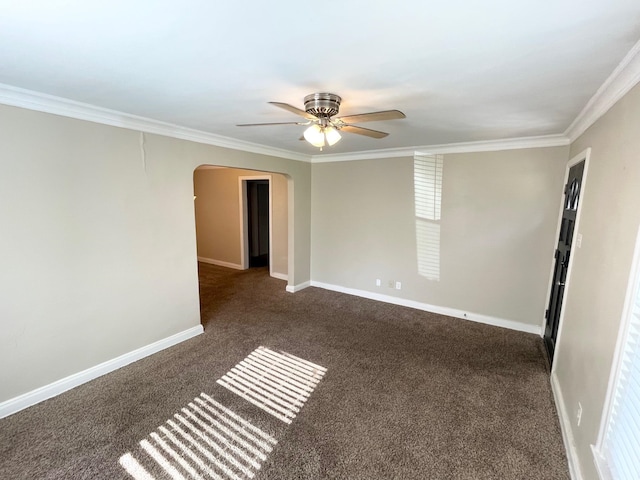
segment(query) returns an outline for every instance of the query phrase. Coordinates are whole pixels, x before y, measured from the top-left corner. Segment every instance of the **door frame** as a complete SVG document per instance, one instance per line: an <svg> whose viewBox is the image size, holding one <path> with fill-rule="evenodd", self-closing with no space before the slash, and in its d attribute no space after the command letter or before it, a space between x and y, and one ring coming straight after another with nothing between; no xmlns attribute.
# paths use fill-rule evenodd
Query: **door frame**
<svg viewBox="0 0 640 480"><path fill-rule="evenodd" d="M552 252L555 254L559 239L564 207L565 194L564 187L567 183L570 169L575 165L583 161L585 162L581 184L580 196L576 213L576 219L573 232L576 238L572 243L570 250L570 259L565 281L565 287L560 308L560 314L558 322L558 331L555 343L554 360L558 357L558 352L561 345L562 328L564 319L566 299L570 289L573 267L575 263L575 251L578 246L577 236L580 235L580 222L585 196L591 151L590 147L584 150L570 159L566 165L563 183L563 188L559 204L560 205ZM541 328L541 337L544 337L546 326L548 320L544 314L548 308L553 284L554 268L554 256L552 255L552 259L547 290L543 312L543 316ZM551 365L551 373L554 373L556 362L552 360Z"/></svg>
<svg viewBox="0 0 640 480"><path fill-rule="evenodd" d="M239 188L240 238L241 267L244 270L249 268L249 243L246 237L248 230L248 217L247 194L247 181L256 180L267 180L269 187L269 270L270 276L273 269L273 257L272 252L273 238L273 200L272 175L257 175L253 176L238 176Z"/></svg>

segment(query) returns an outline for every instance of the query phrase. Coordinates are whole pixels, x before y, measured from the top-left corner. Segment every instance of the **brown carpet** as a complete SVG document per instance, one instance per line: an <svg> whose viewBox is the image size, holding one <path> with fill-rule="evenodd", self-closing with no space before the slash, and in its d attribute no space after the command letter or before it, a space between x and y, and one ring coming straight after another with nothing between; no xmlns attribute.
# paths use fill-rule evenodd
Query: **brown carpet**
<svg viewBox="0 0 640 480"><path fill-rule="evenodd" d="M312 288L293 294L284 292L285 283L269 277L264 269L238 271L200 264L202 316L206 334L159 353L0 421L0 479L97 479L130 478L118 461L127 452L141 459L140 443L202 392L278 441L259 469L255 479L569 479L568 471L540 337ZM326 372L289 426L215 382L261 345L274 351L283 351L327 368ZM170 478L159 469L146 468L156 478ZM182 469L184 479L191 476Z"/></svg>

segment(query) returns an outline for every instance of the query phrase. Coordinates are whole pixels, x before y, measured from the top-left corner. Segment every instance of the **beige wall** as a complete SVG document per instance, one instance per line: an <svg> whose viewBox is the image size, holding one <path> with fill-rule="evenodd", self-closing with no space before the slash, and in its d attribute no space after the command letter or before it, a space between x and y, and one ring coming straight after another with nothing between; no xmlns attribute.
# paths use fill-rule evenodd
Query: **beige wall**
<svg viewBox="0 0 640 480"><path fill-rule="evenodd" d="M314 164L312 168L312 280L320 282L402 298L437 306L460 310L539 327L542 321L560 202L563 175L568 153L567 147L444 155L440 255L441 272L439 281L430 280L418 274L414 190L413 158L403 158ZM402 289L398 291L388 287L388 280L402 281ZM382 287L375 287L375 278L382 279Z"/></svg>
<svg viewBox="0 0 640 480"><path fill-rule="evenodd" d="M241 241L239 176L271 176L272 212L271 226L272 243L270 247L273 268L271 274L288 275L288 263L288 186L287 177L280 174L240 169L218 168L208 168L204 166L195 170L194 175L195 211L198 256L209 259L241 267Z"/></svg>
<svg viewBox="0 0 640 480"><path fill-rule="evenodd" d="M444 160L440 282L417 275L412 158L388 159L314 165L145 134L145 160L141 155L138 132L0 105L0 266L0 402L199 324L193 196L193 171L198 165L209 164L281 173L288 176L288 258L290 286L314 280L537 325L544 311L567 149L561 148L449 155ZM571 157L591 146L591 161L582 202L582 247L575 253L553 373L570 417L571 429L584 479L596 480L590 448L597 438L637 231L640 224L640 161L640 85L636 87L571 146ZM574 422L577 401L584 406L581 427ZM388 279L403 281L401 292L385 287ZM376 277L384 280L381 290L374 285Z"/></svg>
<svg viewBox="0 0 640 480"><path fill-rule="evenodd" d="M591 146L590 164L582 199L580 231L583 235L582 245L574 254L570 285L566 295L565 311L558 344L554 371L568 414L580 464L585 480L596 480L597 476L589 446L596 443L621 318L636 237L640 223L640 91L639 84L571 145L571 156L576 155ZM578 401L582 403L583 411L581 425L577 427L576 414Z"/></svg>
<svg viewBox="0 0 640 480"><path fill-rule="evenodd" d="M193 171L199 165L212 164L283 173L293 179L289 189L289 281L292 285L310 280L310 164L243 152L154 135L145 135L146 159L142 157L139 132L0 105L0 227L0 402L6 400L200 324L193 197Z"/></svg>

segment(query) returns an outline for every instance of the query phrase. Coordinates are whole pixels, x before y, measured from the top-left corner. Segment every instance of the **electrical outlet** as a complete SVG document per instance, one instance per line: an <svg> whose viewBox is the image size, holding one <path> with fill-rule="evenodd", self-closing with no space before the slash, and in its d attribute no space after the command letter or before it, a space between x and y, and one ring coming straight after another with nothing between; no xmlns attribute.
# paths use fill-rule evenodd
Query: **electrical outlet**
<svg viewBox="0 0 640 480"><path fill-rule="evenodd" d="M577 248L581 248L582 240L582 234L580 233L579 232L576 236L576 246Z"/></svg>
<svg viewBox="0 0 640 480"><path fill-rule="evenodd" d="M376 279L376 286L379 287L381 286L381 279Z"/></svg>
<svg viewBox="0 0 640 480"><path fill-rule="evenodd" d="M581 422L582 412L582 406L580 402L578 402L578 407L576 416L577 420L577 426L579 427Z"/></svg>
<svg viewBox="0 0 640 480"><path fill-rule="evenodd" d="M393 280L389 280L388 283L388 287L390 288L394 288L394 282Z"/></svg>
<svg viewBox="0 0 640 480"><path fill-rule="evenodd" d="M396 281L395 284L395 288L398 290L402 289L401 288L401 283L400 281Z"/></svg>

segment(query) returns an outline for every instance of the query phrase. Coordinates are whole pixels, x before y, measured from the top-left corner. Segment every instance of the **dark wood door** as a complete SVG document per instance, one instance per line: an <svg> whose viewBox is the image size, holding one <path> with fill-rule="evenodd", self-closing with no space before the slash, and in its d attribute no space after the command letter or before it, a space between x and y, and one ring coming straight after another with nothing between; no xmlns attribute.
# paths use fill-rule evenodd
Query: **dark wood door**
<svg viewBox="0 0 640 480"><path fill-rule="evenodd" d="M560 318L562 309L566 279L571 255L571 247L573 242L577 211L582 187L582 180L585 162L583 161L570 168L567 182L564 193L563 211L557 247L555 254L554 268L548 309L545 314L547 318L544 335L544 339L550 361L552 361L554 356Z"/></svg>
<svg viewBox="0 0 640 480"><path fill-rule="evenodd" d="M261 267L269 265L269 180L252 180L247 182L248 245L249 255L249 267Z"/></svg>

